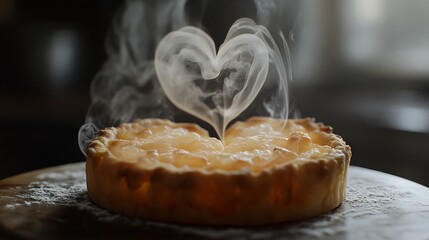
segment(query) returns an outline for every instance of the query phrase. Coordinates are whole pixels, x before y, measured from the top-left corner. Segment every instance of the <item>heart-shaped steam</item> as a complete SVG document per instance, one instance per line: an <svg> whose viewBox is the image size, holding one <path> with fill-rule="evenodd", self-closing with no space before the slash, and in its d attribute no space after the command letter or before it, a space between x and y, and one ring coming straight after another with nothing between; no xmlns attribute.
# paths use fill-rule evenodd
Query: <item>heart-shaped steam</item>
<svg viewBox="0 0 429 240"><path fill-rule="evenodd" d="M179 108L207 122L213 126L221 139L223 140L224 131L228 123L235 118L249 106L263 86L267 76L269 64L269 51L262 37L242 29L255 28L256 24L251 19L241 19L233 24L224 42L220 47L217 56L214 42L209 35L197 28L188 26L167 34L160 42L155 53L155 67L159 82L168 98Z"/></svg>

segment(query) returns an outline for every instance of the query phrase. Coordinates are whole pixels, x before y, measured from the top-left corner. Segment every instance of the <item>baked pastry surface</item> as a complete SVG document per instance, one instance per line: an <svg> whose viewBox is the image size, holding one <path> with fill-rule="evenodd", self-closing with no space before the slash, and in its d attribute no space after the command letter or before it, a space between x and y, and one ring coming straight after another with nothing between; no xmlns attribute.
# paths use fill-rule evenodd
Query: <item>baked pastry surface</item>
<svg viewBox="0 0 429 240"><path fill-rule="evenodd" d="M89 146L86 164L87 187L90 199L101 207L129 216L149 220L196 224L221 225L260 225L307 218L329 211L339 206L345 197L346 177L351 157L351 149L339 136L332 133L332 128L308 118L283 120L264 117L253 117L244 122L236 122L226 130L224 143L217 139L209 137L207 131L194 124L173 122L159 119L145 119L102 130Z"/></svg>

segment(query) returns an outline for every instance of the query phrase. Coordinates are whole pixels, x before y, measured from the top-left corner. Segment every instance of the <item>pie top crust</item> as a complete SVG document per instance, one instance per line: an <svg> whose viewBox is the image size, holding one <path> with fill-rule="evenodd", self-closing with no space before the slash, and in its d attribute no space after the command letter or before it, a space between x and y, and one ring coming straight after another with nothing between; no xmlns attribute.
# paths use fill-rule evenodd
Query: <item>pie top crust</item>
<svg viewBox="0 0 429 240"><path fill-rule="evenodd" d="M209 136L207 131L194 124L186 123L175 123L168 120L154 119L139 120L133 123L125 123L116 128L109 128L102 130L89 146L87 164L87 181L89 196L93 201L101 206L116 212L145 219L198 224L233 225L259 225L306 218L331 210L341 203L345 195L346 175L351 156L351 149L339 136L332 133L332 128L316 122L309 118L284 121L284 120L262 117L254 117L244 122L236 122L226 131L224 142Z"/></svg>

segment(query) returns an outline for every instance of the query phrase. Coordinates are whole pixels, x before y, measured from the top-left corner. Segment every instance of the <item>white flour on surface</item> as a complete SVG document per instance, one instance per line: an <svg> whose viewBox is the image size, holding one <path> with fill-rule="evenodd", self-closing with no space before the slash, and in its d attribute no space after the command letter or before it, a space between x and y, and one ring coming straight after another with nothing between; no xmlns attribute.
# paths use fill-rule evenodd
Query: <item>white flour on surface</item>
<svg viewBox="0 0 429 240"><path fill-rule="evenodd" d="M110 212L98 206L91 202L87 194L86 177L84 171L67 171L63 172L54 172L44 173L37 176L38 181L30 183L23 192L23 187L15 187L20 190L16 196L17 199L24 200L21 202L16 202L12 204L8 204L3 207L12 209L17 207L35 205L33 204L53 205L75 207L81 210L89 212L103 222L116 221L134 226L142 223L142 221L138 219L134 219Z"/></svg>
<svg viewBox="0 0 429 240"><path fill-rule="evenodd" d="M130 218L106 210L97 206L88 199L85 175L84 171L67 171L65 172L58 172L44 173L37 176L38 180L31 183L26 187L20 187L16 198L22 201L17 201L12 204L8 204L3 207L11 209L19 207L23 207L36 204L75 207L81 211L87 211L101 222L114 222L122 225L133 226L141 226L145 228L171 231L200 236L208 236L213 239L231 238L235 239L251 235L252 239L263 239L272 238L276 235L284 235L283 231L273 231L274 228L218 228L202 227L155 222L143 221L136 218ZM321 231L321 228L329 227L333 219L327 218L318 219L318 230L313 232L309 231L306 232L307 236L320 236L321 233L324 236L333 234L332 230ZM292 234L302 234L301 228L308 228L305 224L297 224L285 229Z"/></svg>
<svg viewBox="0 0 429 240"><path fill-rule="evenodd" d="M429 204L417 200L419 196L409 189L398 190L398 186L381 182L377 179L369 180L355 173L353 178L349 178L346 199L340 207L329 213L307 220L264 227L248 228L214 228L143 221L136 218L131 218L110 212L97 206L90 201L88 197L84 170L77 171L53 172L38 175L37 180L26 186L19 186L13 187L16 194L14 200L2 207L9 210L31 206L36 204L74 207L91 215L100 222L117 224L128 227L140 227L148 230L160 232L167 231L180 234L213 239L281 239L285 237L298 236L305 238L326 238L335 237L340 239L347 233L354 232L356 239L368 237L367 232L378 232L382 228L390 229L386 234L390 236L394 231L397 236L405 235L398 229L392 228L392 225L403 224L404 219L420 218L424 220L429 210ZM414 228L425 229L425 221L411 223ZM367 229L364 231L355 231L360 228ZM400 210L406 207L407 211Z"/></svg>
<svg viewBox="0 0 429 240"><path fill-rule="evenodd" d="M79 172L65 171L67 172L41 174L37 176L37 181L32 182L27 186L16 187L17 193L16 198L24 201L6 205L10 208L25 205L40 204L53 205L74 206L81 202L84 192L86 195L86 182L81 180L85 178L84 172ZM54 184L53 181L57 181Z"/></svg>

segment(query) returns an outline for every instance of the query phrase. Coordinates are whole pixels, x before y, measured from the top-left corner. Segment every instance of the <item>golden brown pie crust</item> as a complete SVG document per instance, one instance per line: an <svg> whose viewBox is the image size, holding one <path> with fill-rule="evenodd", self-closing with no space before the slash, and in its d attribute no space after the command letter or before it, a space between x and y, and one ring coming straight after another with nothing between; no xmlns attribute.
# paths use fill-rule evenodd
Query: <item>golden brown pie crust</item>
<svg viewBox="0 0 429 240"><path fill-rule="evenodd" d="M100 206L127 216L150 220L195 224L222 225L261 225L308 218L331 210L339 206L345 197L347 171L351 157L351 149L339 136L332 133L332 128L308 118L302 119L284 120L261 117L253 117L246 121L233 124L225 134L225 147L216 139L210 138L205 130L194 124L172 122L168 120L154 119L146 119L102 130L89 146L86 167L88 193L91 200ZM167 144L156 144L163 139L167 139ZM179 136L176 141L173 136Z"/></svg>

